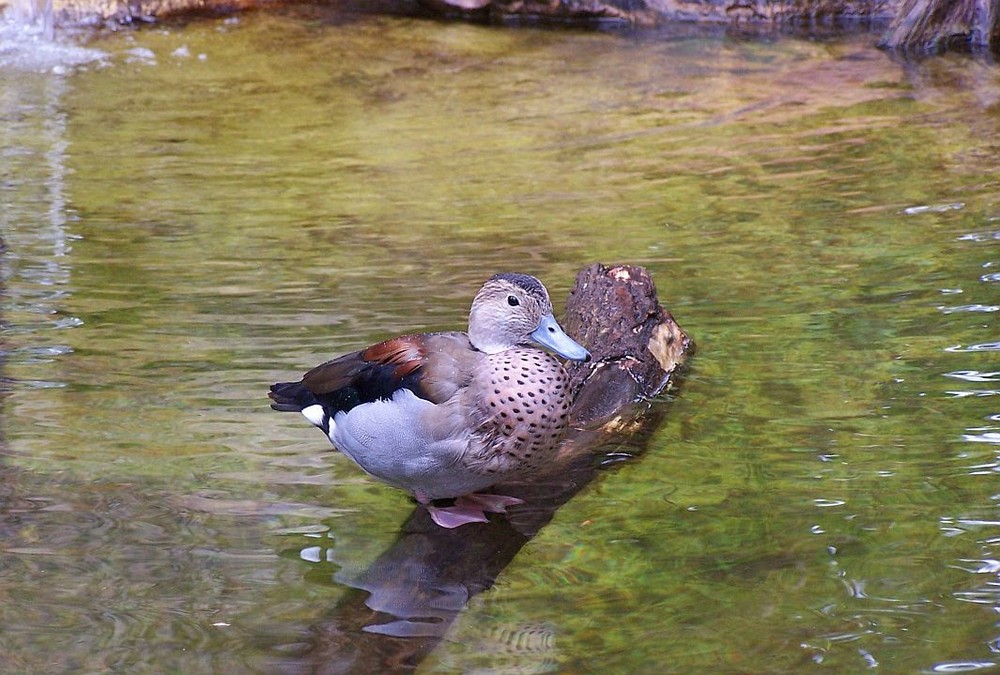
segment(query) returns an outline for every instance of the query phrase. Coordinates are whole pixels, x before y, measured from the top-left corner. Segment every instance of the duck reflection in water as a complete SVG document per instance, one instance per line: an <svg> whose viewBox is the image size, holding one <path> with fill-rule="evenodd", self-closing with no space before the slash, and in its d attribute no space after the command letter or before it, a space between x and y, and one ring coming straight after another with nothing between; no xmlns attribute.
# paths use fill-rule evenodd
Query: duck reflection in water
<svg viewBox="0 0 1000 675"><path fill-rule="evenodd" d="M642 433L623 442L623 438L602 428L572 429L561 444L561 454L551 472L523 483L502 485L499 489L524 501L505 517L451 530L436 525L426 508L415 506L396 540L366 568L358 572L347 563L332 577L338 584L354 588L310 627L310 636L294 655L283 648L280 667L283 671L320 672L393 672L412 670L433 651L474 596L489 589L520 550L550 521L558 509L591 481L602 467L602 459L613 454L617 458L640 454L665 413L663 406L636 405L623 413L626 419L642 418ZM330 563L341 563L336 546L325 557Z"/></svg>

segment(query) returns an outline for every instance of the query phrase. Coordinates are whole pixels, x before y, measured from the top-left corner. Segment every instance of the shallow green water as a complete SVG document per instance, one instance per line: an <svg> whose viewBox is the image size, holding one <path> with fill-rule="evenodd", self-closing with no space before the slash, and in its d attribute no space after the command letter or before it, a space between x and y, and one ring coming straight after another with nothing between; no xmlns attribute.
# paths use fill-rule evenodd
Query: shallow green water
<svg viewBox="0 0 1000 675"><path fill-rule="evenodd" d="M1000 70L962 57L901 64L872 48L875 37L758 40L492 28L304 10L113 35L89 45L109 53L104 63L63 74L0 71L3 116L4 382L0 484L0 669L5 671L352 672L372 653L431 672L950 672L993 669L1000 660L1000 397ZM560 305L578 269L592 261L643 263L653 274L662 298L700 350L644 455L603 472L517 553L486 592L452 583L426 606L449 615L444 638L391 639L370 631L392 617L358 618L378 573L398 582L435 572L462 543L397 559L388 554L412 508L405 495L368 480L301 419L267 409L265 388L331 356L404 331L460 327L478 283L497 269L538 273Z"/></svg>

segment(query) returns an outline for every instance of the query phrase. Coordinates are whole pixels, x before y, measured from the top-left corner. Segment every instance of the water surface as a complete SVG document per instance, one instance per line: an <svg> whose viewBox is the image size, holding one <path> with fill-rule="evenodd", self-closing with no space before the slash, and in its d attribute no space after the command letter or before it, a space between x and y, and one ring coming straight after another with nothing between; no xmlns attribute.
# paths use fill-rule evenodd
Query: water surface
<svg viewBox="0 0 1000 675"><path fill-rule="evenodd" d="M961 56L902 63L874 49L875 36L798 39L505 29L299 9L107 35L88 44L107 56L82 67L1 70L4 381L0 483L0 663L5 671L347 671L376 637L343 618L364 604L374 570L406 570L407 559L384 565L412 506L405 495L367 479L301 419L267 409L265 388L327 358L401 332L462 327L474 289L494 270L539 274L560 305L578 269L594 261L641 263L651 270L663 301L698 343L699 353L642 457L606 469L513 556L490 590L441 587L440 610L459 614L435 649L387 639L391 656L429 672L783 672L803 670L918 672L988 670L1000 663L1000 519L997 475L1000 470L1000 144L1000 70Z"/></svg>

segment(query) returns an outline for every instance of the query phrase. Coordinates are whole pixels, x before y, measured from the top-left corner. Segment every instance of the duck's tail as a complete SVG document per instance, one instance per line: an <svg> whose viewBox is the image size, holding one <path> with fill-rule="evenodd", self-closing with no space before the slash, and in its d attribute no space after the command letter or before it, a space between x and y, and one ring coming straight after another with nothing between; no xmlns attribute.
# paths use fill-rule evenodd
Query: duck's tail
<svg viewBox="0 0 1000 675"><path fill-rule="evenodd" d="M271 408L278 411L287 412L299 412L308 407L318 403L315 395L304 386L302 382L282 382L271 385L268 396L271 400Z"/></svg>
<svg viewBox="0 0 1000 675"><path fill-rule="evenodd" d="M302 382L285 382L272 384L268 395L272 402L271 407L275 410L285 412L300 412L309 421L324 432L329 437L332 424L332 412Z"/></svg>

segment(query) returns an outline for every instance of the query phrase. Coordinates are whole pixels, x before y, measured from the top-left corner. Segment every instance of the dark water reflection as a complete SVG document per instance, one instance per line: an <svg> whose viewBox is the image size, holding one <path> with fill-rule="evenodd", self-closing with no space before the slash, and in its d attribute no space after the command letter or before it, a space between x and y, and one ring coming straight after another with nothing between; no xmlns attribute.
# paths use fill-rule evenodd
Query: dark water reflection
<svg viewBox="0 0 1000 675"><path fill-rule="evenodd" d="M811 667L898 672L985 670L1000 662L998 333L1000 196L996 67L953 57L901 64L870 48L875 38L749 40L494 29L392 18L338 18L314 11L254 16L111 36L90 45L109 52L104 64L65 74L2 70L4 283L3 462L0 478L0 668L8 672L334 670L372 658L434 672L795 671ZM516 268L541 275L561 302L577 269L594 260L645 263L679 321L698 341L700 355L641 458L604 469L536 532L497 522L495 534L448 543L421 534L406 496L366 480L305 424L267 411L265 386L332 355L398 332L461 326L471 293L492 270ZM425 581L438 590L425 614L404 607ZM462 551L482 551L483 566L458 567ZM407 641L383 633L431 632Z"/></svg>

